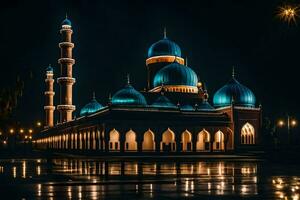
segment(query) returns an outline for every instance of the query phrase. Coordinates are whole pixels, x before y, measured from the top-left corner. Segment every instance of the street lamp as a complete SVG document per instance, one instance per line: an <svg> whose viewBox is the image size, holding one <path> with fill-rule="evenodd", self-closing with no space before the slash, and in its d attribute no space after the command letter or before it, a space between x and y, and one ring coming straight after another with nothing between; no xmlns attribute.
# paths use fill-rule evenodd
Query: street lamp
<svg viewBox="0 0 300 200"><path fill-rule="evenodd" d="M32 131L34 130L30 129L27 131L31 134L34 132Z"/></svg>
<svg viewBox="0 0 300 200"><path fill-rule="evenodd" d="M38 121L36 124L39 128L42 124L41 123L41 122Z"/></svg>
<svg viewBox="0 0 300 200"><path fill-rule="evenodd" d="M24 129L20 129L20 133L24 133Z"/></svg>
<svg viewBox="0 0 300 200"><path fill-rule="evenodd" d="M12 128L8 131L12 134L14 133L14 129Z"/></svg>
<svg viewBox="0 0 300 200"><path fill-rule="evenodd" d="M296 119L291 118L289 115L286 115L287 119L286 117L286 121L281 119L282 120L279 120L277 124L278 124L279 128L280 127L286 126L284 125L287 124L288 140L289 145L291 142L291 136L290 129L295 127L296 125L297 127L297 123Z"/></svg>

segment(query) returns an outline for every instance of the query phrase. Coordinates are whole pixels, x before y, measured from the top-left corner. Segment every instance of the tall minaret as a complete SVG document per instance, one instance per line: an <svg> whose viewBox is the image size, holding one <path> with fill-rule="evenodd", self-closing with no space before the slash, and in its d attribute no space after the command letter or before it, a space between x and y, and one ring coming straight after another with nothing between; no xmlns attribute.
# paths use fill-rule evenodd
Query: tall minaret
<svg viewBox="0 0 300 200"><path fill-rule="evenodd" d="M72 57L72 49L74 48L74 44L72 43L71 38L73 32L71 24L71 22L66 16L66 18L62 23L62 24L60 32L62 36L62 42L58 44L61 51L61 58L57 60L60 65L60 72L61 70L60 76L57 80L57 81L60 85L60 103L57 107L60 113L60 123L65 122L72 120L72 113L75 109L75 107L72 103L72 89L74 82L75 84L75 80L72 76L72 68L75 62L75 61Z"/></svg>
<svg viewBox="0 0 300 200"><path fill-rule="evenodd" d="M53 98L55 94L53 86L54 82L53 75L53 68L49 65L46 70L46 77L45 81L46 85L46 90L44 94L45 96L45 104L44 108L45 112L45 127L53 127L54 123L54 113L55 107L53 103Z"/></svg>

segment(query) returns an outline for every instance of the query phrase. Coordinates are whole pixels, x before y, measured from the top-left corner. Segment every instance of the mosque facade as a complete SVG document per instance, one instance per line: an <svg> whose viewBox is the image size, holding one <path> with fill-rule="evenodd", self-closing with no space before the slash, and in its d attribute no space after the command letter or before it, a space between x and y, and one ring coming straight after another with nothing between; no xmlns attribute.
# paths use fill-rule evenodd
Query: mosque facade
<svg viewBox="0 0 300 200"><path fill-rule="evenodd" d="M60 74L56 81L60 86L59 96L60 100L59 105L55 106L53 100L55 93L53 88L55 75L51 65L46 69L45 114L45 125L44 130L34 136L33 141L36 148L68 152L94 152L100 154L164 154L190 154L233 153L241 151L253 151L260 145L262 112L261 106L257 106L254 93L248 88L239 82L233 72L228 82L213 95L212 104L210 103L209 96L204 84L199 81L196 73L187 64L178 45L167 37L165 33L163 38L149 47L146 61L147 77L147 90L140 91L131 83L129 77L124 85L110 97L107 105L100 104L94 95L90 102L79 110L80 116L75 118L73 112L77 109L72 103L72 91L75 80L72 76L72 68L75 63L72 53L74 45L72 41L72 25L70 20L66 18L62 23L60 32L62 36L62 41L59 45L61 53L58 62L60 66ZM59 113L59 121L56 125L53 122L56 109Z"/></svg>

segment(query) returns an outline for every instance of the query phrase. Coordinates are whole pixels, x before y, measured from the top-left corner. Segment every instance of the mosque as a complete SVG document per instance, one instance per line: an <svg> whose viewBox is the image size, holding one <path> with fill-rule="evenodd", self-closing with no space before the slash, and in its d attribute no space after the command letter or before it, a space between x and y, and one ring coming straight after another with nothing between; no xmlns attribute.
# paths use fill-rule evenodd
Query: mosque
<svg viewBox="0 0 300 200"><path fill-rule="evenodd" d="M73 45L72 40L72 23L67 17L62 23L60 31L62 41L59 46L61 52L58 61L60 65L60 72L57 82L60 86L59 96L60 100L58 105L54 106L54 70L50 65L46 70L46 76L45 107L45 126L43 131L34 135L33 140L36 148L56 151L73 152L94 152L101 155L110 154L122 155L131 154L192 154L233 153L241 151L251 151L257 149L261 139L262 111L261 106L257 106L255 96L251 90L239 82L233 72L228 82L213 95L212 104L210 104L208 92L204 84L199 81L196 73L187 64L182 55L180 47L164 34L164 37L150 46L145 64L147 72L147 88L141 91L134 87L128 75L126 83L107 100L100 101L108 104L100 104L94 95L90 102L80 109L80 117L74 117L75 105L72 104L72 90L76 80L71 76L75 60L72 56ZM54 124L55 109L59 112L59 122Z"/></svg>

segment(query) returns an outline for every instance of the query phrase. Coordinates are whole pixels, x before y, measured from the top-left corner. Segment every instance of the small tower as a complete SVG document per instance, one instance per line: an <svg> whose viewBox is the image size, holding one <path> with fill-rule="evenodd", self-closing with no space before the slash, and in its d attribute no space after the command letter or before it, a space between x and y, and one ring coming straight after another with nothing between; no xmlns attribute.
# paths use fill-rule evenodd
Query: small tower
<svg viewBox="0 0 300 200"><path fill-rule="evenodd" d="M58 62L60 65L60 76L57 80L57 81L60 85L60 105L57 106L57 108L60 113L60 117L59 119L60 123L65 122L72 120L72 112L75 111L75 107L72 103L72 89L74 82L75 84L75 80L72 76L72 68L75 63L75 61L72 57L72 49L74 48L74 44L72 42L71 37L73 32L71 24L71 21L66 17L65 21L64 19L61 26L60 33L62 36L62 42L58 44L60 49L61 55L59 59L58 58Z"/></svg>
<svg viewBox="0 0 300 200"><path fill-rule="evenodd" d="M53 101L55 93L53 87L54 82L53 75L53 68L49 65L46 70L46 77L45 81L46 85L46 90L44 94L45 96L45 104L44 108L45 112L45 127L53 127L54 123L54 113L55 107L53 103Z"/></svg>

